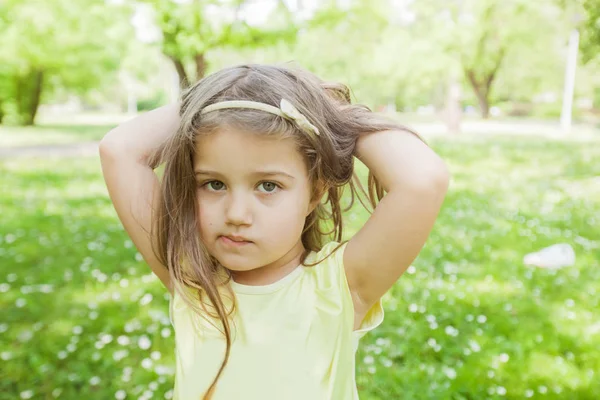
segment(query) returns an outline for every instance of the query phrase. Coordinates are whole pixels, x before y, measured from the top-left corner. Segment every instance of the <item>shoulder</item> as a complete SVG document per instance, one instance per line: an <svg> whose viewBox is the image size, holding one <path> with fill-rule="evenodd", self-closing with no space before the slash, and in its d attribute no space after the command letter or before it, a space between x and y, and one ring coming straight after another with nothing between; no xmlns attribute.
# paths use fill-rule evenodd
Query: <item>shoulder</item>
<svg viewBox="0 0 600 400"><path fill-rule="evenodd" d="M332 241L323 246L321 250L312 254L307 260L308 264L316 263L313 272L316 278L318 286L330 289L335 289L346 305L352 308L354 317L354 331L361 337L369 331L380 325L384 318L384 313L381 298L373 304L365 307L356 294L352 292L346 275L346 269L344 263L344 255L348 242L340 242Z"/></svg>
<svg viewBox="0 0 600 400"><path fill-rule="evenodd" d="M345 281L345 277L343 263L343 255L347 242L337 242L333 241L324 245L319 251L310 253L304 263L322 286L330 286L335 283L339 284Z"/></svg>

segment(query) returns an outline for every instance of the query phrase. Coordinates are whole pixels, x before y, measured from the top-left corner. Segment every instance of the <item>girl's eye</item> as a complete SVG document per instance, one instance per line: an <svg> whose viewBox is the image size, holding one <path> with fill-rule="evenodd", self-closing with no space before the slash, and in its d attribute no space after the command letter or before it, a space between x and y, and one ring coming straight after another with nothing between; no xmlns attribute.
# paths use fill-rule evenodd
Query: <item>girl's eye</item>
<svg viewBox="0 0 600 400"><path fill-rule="evenodd" d="M268 182L262 182L259 186L259 188L263 188L265 190L260 190L261 192L266 193L272 193L276 191L279 187L276 183L267 181Z"/></svg>
<svg viewBox="0 0 600 400"><path fill-rule="evenodd" d="M223 182L214 180L216 181L210 181L204 184L204 186L208 187L210 189L208 190L217 191L223 190L223 189L225 186Z"/></svg>

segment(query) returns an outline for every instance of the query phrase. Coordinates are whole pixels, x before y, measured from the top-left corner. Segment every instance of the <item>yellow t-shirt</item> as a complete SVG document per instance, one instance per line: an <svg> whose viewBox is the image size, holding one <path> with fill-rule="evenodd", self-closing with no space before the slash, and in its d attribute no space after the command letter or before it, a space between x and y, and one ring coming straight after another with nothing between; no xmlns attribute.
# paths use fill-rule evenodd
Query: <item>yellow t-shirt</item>
<svg viewBox="0 0 600 400"><path fill-rule="evenodd" d="M381 300L368 312L359 329L353 331L354 317L353 304L343 265L344 244L333 254L322 262L312 267L299 266L292 272L277 282L262 286L251 286L230 282L237 300L233 325L232 344L229 361L218 382L212 400L358 400L355 378L355 355L360 338L380 324L384 317ZM211 384L224 358L225 342L223 335L197 315L175 292L170 305L170 317L175 330L176 352L176 364L174 400L199 400ZM311 263L324 258L340 243L330 242L319 252L310 252L305 263Z"/></svg>

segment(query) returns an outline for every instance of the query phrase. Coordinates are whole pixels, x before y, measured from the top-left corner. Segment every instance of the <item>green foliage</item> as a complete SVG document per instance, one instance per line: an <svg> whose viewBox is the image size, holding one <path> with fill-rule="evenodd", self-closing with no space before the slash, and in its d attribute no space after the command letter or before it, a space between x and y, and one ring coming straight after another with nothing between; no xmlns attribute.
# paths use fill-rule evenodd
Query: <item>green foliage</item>
<svg viewBox="0 0 600 400"><path fill-rule="evenodd" d="M0 72L0 81L5 89L5 95L0 98L0 107L13 115L13 120L18 123L32 123L39 102L51 100L53 92L58 88L68 88L73 94L81 94L107 81L118 68L119 61L123 53L123 46L127 43L123 38L131 35L131 29L126 23L125 14L120 6L110 5L101 0L93 0L82 3L65 0L45 0L43 1L7 1L0 3L0 64L3 68ZM39 85L35 83L39 77Z"/></svg>
<svg viewBox="0 0 600 400"><path fill-rule="evenodd" d="M583 8L582 13L584 16L581 32L581 44L585 61L589 61L598 58L598 54L600 53L600 0L581 0Z"/></svg>
<svg viewBox="0 0 600 400"><path fill-rule="evenodd" d="M252 26L240 17L240 12L243 7L252 3L247 0L192 0L184 2L172 0L141 0L145 3L150 5L155 15L155 22L162 33L161 44L163 53L173 61L179 70L180 80L188 80L187 84L203 77L206 62L204 57L205 53L213 49L226 47L239 48L249 47L253 48L272 45L281 41L292 41L296 37L297 29L293 17L283 2L278 2L278 6L271 12L268 26ZM192 73L192 66L196 69Z"/></svg>
<svg viewBox="0 0 600 400"><path fill-rule="evenodd" d="M137 100L137 110L140 112L145 111L149 111L159 107L167 103L167 95L164 90L154 92L152 96Z"/></svg>

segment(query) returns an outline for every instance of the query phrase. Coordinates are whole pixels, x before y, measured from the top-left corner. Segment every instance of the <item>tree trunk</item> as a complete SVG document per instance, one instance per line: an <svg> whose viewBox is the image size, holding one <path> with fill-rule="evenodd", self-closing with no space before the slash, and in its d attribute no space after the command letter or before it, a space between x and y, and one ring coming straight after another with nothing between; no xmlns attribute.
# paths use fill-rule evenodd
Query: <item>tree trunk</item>
<svg viewBox="0 0 600 400"><path fill-rule="evenodd" d="M447 130L454 135L460 133L461 127L461 104L460 100L461 94L461 90L460 85L456 76L451 76L447 86L447 92L445 108L445 119Z"/></svg>
<svg viewBox="0 0 600 400"><path fill-rule="evenodd" d="M40 69L36 69L23 76L16 76L15 79L15 100L20 125L30 126L34 124L36 115L39 107L43 85L44 72Z"/></svg>
<svg viewBox="0 0 600 400"><path fill-rule="evenodd" d="M489 101L492 85L503 60L505 53L505 48L501 47L497 55L493 68L482 73L482 78L478 79L475 68L474 67L468 68L466 66L464 72L476 95L478 100L480 112L483 119L488 119L490 114L490 105Z"/></svg>
<svg viewBox="0 0 600 400"><path fill-rule="evenodd" d="M489 96L491 84L493 80L493 76L488 76L483 82L477 79L474 71L470 69L467 69L466 72L467 77L473 89L478 100L479 107L481 115L483 119L488 119L490 106L489 105Z"/></svg>
<svg viewBox="0 0 600 400"><path fill-rule="evenodd" d="M182 60L178 58L175 56L167 55L172 62L173 62L177 72L179 79L180 90L181 89L183 89L187 87L189 82Z"/></svg>
<svg viewBox="0 0 600 400"><path fill-rule="evenodd" d="M36 115L39 107L43 85L43 80L44 74L42 70L35 70L32 74L33 87L31 89L31 95L28 109L27 110L25 125L33 125L35 120Z"/></svg>
<svg viewBox="0 0 600 400"><path fill-rule="evenodd" d="M196 71L196 79L199 80L203 78L205 76L207 65L204 53L200 53L195 55Z"/></svg>

